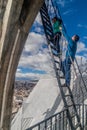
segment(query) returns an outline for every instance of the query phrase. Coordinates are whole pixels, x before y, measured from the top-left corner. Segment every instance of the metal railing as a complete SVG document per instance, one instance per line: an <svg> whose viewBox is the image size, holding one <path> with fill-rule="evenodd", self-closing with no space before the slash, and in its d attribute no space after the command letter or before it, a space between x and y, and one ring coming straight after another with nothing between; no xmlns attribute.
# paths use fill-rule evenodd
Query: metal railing
<svg viewBox="0 0 87 130"><path fill-rule="evenodd" d="M67 117L67 109L64 109L64 110L46 119L42 121L27 129L25 130L71 130ZM81 121L83 128L83 130L87 130L87 105L78 104L76 105L78 110L78 115L79 113ZM70 107L72 115L73 119L73 124L76 124L76 118L73 113L73 110L71 108L72 107Z"/></svg>

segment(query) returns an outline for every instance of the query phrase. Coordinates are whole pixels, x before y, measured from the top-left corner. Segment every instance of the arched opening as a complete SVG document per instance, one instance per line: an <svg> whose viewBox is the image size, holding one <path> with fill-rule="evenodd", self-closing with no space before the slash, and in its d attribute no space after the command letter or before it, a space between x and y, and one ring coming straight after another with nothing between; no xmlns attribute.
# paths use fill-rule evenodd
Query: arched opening
<svg viewBox="0 0 87 130"><path fill-rule="evenodd" d="M29 9L25 18L27 18L26 19L23 26L20 26L19 21L19 19L23 3L23 1L19 1L8 0L7 2L6 9L4 12L2 21L3 21L1 40L1 45L2 45L0 49L1 49L1 57L0 62L1 66L0 70L0 91L1 89L0 96L0 113L1 123L0 121L1 126L0 127L4 129L9 129L10 120L11 106L13 91L14 86L12 85L14 80L14 76L18 63L21 53L27 37L27 33L28 33L31 26L37 14L43 3L44 2L40 0L36 1L35 0L31 1L30 1L29 5ZM30 20L29 24L27 21L27 20L29 21ZM14 20L13 18L14 16ZM4 20L5 18L5 22Z"/></svg>

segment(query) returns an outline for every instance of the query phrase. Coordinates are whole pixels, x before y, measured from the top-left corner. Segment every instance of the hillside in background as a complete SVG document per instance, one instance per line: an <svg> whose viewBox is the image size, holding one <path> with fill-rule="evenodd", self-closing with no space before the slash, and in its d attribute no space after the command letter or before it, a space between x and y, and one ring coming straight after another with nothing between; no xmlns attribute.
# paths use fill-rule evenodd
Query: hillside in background
<svg viewBox="0 0 87 130"><path fill-rule="evenodd" d="M23 81L15 81L15 85L14 90L13 100L12 113L12 117L14 117L14 116L18 111L19 109L22 105L24 100L26 100L26 99L29 95L30 93L33 89L35 85L36 85L38 81L34 80L36 81L25 81L21 80Z"/></svg>

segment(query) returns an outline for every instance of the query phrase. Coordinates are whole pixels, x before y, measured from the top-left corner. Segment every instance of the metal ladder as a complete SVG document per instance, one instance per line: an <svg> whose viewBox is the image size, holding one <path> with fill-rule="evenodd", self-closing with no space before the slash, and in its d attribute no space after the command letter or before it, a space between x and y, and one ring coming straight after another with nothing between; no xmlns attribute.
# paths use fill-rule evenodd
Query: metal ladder
<svg viewBox="0 0 87 130"><path fill-rule="evenodd" d="M77 130L79 127L79 130L83 130L80 120L80 118L78 114L78 113L73 97L72 92L70 88L71 87L62 86L62 78L64 77L60 77L59 74L59 69L61 72L60 68L60 64L59 66L60 62L60 59L57 53L57 48L55 46L53 43L53 31L52 26L50 21L50 17L49 16L47 7L45 3L45 1L41 9L40 10L41 17L44 29L45 34L47 39L48 44L51 50L52 57L54 62L54 66L56 74L56 76L58 83L61 94L64 104L64 106L67 110L67 115L69 123L71 127L71 130ZM67 97L68 97L70 98L72 103L70 104L72 105L68 105L67 101ZM74 115L71 114L73 113L71 113L69 108L72 107L73 111L74 111ZM68 92L68 94L65 94L64 92L64 88L66 88ZM76 122L74 125L73 120L74 116L76 120ZM56 53L53 53L53 49L54 50ZM57 59L54 58L57 57Z"/></svg>

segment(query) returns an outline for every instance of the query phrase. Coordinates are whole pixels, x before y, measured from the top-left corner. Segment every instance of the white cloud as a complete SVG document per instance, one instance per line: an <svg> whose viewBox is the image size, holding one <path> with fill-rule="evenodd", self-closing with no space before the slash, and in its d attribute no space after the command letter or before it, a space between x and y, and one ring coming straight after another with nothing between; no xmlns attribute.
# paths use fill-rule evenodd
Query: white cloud
<svg viewBox="0 0 87 130"><path fill-rule="evenodd" d="M82 51L87 51L87 49L84 43L82 42L78 42L77 53L80 53Z"/></svg>
<svg viewBox="0 0 87 130"><path fill-rule="evenodd" d="M28 79L33 80L46 79L44 78L48 79L46 78L52 78L54 76L55 78L55 75L51 75L45 74L46 75L40 74L35 73L37 74L34 73L23 73L17 72L16 75L16 79L20 79L19 80L21 79L26 80L30 80Z"/></svg>
<svg viewBox="0 0 87 130"><path fill-rule="evenodd" d="M85 70L86 71L87 66L86 68L87 64L86 63L86 58L83 56L76 55L76 58L78 65L77 67L76 62L74 62L76 72L78 73L76 74L80 74L81 71L82 74ZM78 68L79 65L79 70ZM80 68L80 72L79 71Z"/></svg>
<svg viewBox="0 0 87 130"><path fill-rule="evenodd" d="M78 24L77 27L86 28L87 30L87 25Z"/></svg>
<svg viewBox="0 0 87 130"><path fill-rule="evenodd" d="M35 20L35 24L36 22L41 25L42 25L42 22L41 17L39 12Z"/></svg>
<svg viewBox="0 0 87 130"><path fill-rule="evenodd" d="M31 52L32 53L33 51L33 54L37 54L40 48L42 48L42 45L46 44L46 39L44 35L41 35L33 32L31 33L30 33L28 37L25 45L24 52Z"/></svg>
<svg viewBox="0 0 87 130"><path fill-rule="evenodd" d="M76 26L81 27L82 27L82 24L79 24Z"/></svg>
<svg viewBox="0 0 87 130"><path fill-rule="evenodd" d="M31 78L31 77L36 79L41 78L43 74L40 74L38 71L42 71L47 73L45 74L53 75L54 73L53 66L50 54L49 55L49 51L47 47L47 44L45 35L43 35L39 34L43 31L44 32L43 28L42 27L42 23L40 15L40 13L38 13L38 14L33 25L34 29L32 31L34 32L30 32L27 39L24 49L22 53L22 55L19 62L18 68L16 73L16 77L21 78L29 78L27 77ZM37 72L38 73L31 72L33 71L28 72L24 72L23 73L23 68L37 70ZM37 32L39 33L34 33ZM21 67L22 69L20 69Z"/></svg>
<svg viewBox="0 0 87 130"><path fill-rule="evenodd" d="M83 56L76 55L76 57L78 64L81 64L82 61L82 64L85 64L87 59Z"/></svg>
<svg viewBox="0 0 87 130"><path fill-rule="evenodd" d="M55 0L54 1L59 4L63 7L67 4L71 4L69 3L74 1L72 0L59 0L58 2Z"/></svg>
<svg viewBox="0 0 87 130"><path fill-rule="evenodd" d="M65 0L59 0L57 3L61 5L63 8L65 5Z"/></svg>
<svg viewBox="0 0 87 130"><path fill-rule="evenodd" d="M85 39L87 39L87 36L82 37Z"/></svg>
<svg viewBox="0 0 87 130"><path fill-rule="evenodd" d="M83 55L86 57L87 60L87 53Z"/></svg>
<svg viewBox="0 0 87 130"><path fill-rule="evenodd" d="M72 10L70 9L66 11L62 14L65 15L72 15L70 14L76 12L76 10Z"/></svg>
<svg viewBox="0 0 87 130"><path fill-rule="evenodd" d="M49 54L41 53L36 54L38 55L25 56L21 57L21 59L19 63L19 67L22 67L20 66L27 68L31 68L39 70L43 70L47 72L49 72L52 68L52 66L51 63L52 65L51 60L51 56L50 58Z"/></svg>
<svg viewBox="0 0 87 130"><path fill-rule="evenodd" d="M36 70L44 71L47 73L45 74L53 75L54 73L52 61L51 57L49 53L49 51L47 47L45 48L42 47L45 45L47 46L46 39L44 35L36 34L38 33L31 32L28 37L27 42L26 40L26 44L23 51L21 58L19 63L18 68L23 68L21 69L25 68L30 69L30 68ZM16 77L25 78L29 78L27 77L37 79L42 77L42 75L38 73L36 73L38 74L29 72L23 73L23 71L19 69L17 69Z"/></svg>
<svg viewBox="0 0 87 130"><path fill-rule="evenodd" d="M36 27L35 30L37 33L41 32L42 31L41 27Z"/></svg>
<svg viewBox="0 0 87 130"><path fill-rule="evenodd" d="M22 70L18 68L17 67L17 72L22 72Z"/></svg>
<svg viewBox="0 0 87 130"><path fill-rule="evenodd" d="M64 12L63 15L70 14L68 13L72 12L72 10L68 10Z"/></svg>
<svg viewBox="0 0 87 130"><path fill-rule="evenodd" d="M29 73L23 73L17 72L16 74L16 78L23 79L33 79L31 80L35 79L35 80L40 78L44 76L41 74Z"/></svg>

